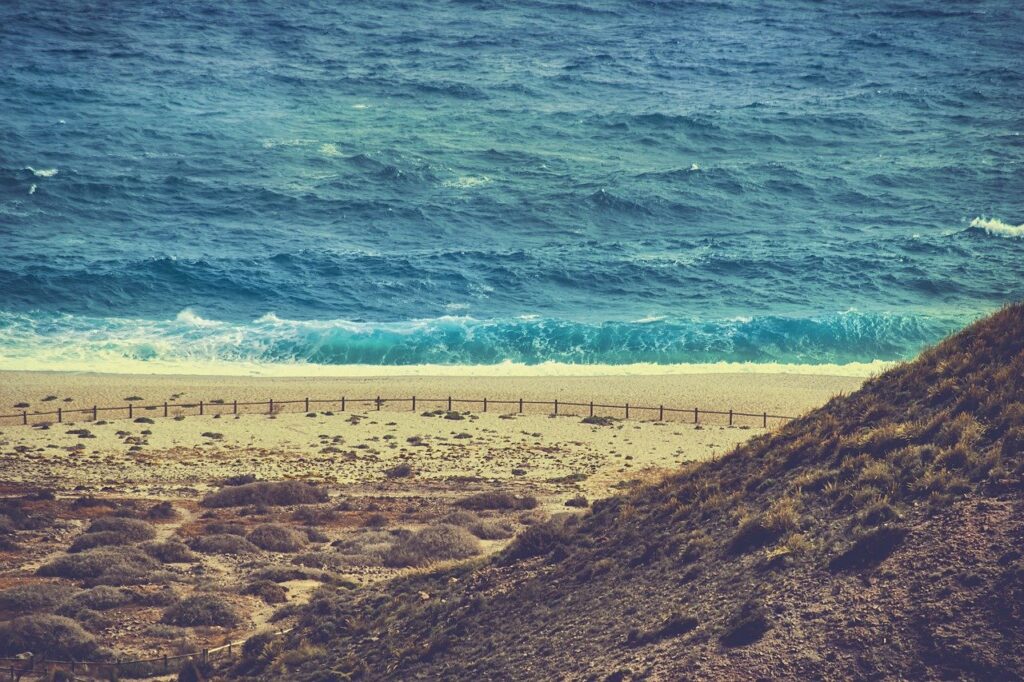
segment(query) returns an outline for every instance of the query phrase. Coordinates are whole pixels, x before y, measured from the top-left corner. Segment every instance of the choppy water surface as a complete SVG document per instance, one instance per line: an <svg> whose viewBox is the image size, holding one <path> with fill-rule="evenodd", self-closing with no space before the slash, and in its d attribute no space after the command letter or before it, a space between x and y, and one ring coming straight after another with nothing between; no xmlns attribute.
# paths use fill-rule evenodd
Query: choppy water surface
<svg viewBox="0 0 1024 682"><path fill-rule="evenodd" d="M765 2L587 2L217 3L139 3L102 5L73 1L0 3L0 367L43 361L177 361L340 364L697 363L724 361L823 363L905 359L960 325L1024 294L1024 8L1014 1L817 3L789 0Z"/></svg>

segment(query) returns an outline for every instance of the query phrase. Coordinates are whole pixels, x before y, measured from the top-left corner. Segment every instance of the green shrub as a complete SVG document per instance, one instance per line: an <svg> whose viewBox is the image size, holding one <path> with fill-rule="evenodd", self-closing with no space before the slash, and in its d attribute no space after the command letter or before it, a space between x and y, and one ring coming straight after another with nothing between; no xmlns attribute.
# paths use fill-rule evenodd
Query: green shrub
<svg viewBox="0 0 1024 682"><path fill-rule="evenodd" d="M208 495L200 503L207 507L229 507L251 505L279 506L320 503L328 500L327 493L321 488L299 481L262 482L258 481L234 486L228 486Z"/></svg>

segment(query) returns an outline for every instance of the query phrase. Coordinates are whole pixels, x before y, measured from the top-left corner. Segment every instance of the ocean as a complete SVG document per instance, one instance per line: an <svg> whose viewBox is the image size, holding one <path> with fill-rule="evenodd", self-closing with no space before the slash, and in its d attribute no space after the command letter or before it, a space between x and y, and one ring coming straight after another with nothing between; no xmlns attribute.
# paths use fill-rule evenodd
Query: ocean
<svg viewBox="0 0 1024 682"><path fill-rule="evenodd" d="M309 371L317 367L707 365L718 363L821 365L903 360L972 320L1024 295L1024 7L1012 0L819 3L804 0L649 2L490 1L157 3L10 0L0 10L0 369Z"/></svg>

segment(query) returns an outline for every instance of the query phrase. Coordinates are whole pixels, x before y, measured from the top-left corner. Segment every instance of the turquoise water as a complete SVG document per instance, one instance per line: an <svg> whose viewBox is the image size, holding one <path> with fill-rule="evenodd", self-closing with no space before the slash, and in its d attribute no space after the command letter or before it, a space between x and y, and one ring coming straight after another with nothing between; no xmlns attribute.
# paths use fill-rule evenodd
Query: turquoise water
<svg viewBox="0 0 1024 682"><path fill-rule="evenodd" d="M462 2L116 5L50 1L0 4L0 279L0 368L174 362L407 365L564 362L589 364L749 362L838 363L901 359L1007 301L1024 297L1024 9L1016 2L886 2L826 4L779 0L764 3Z"/></svg>

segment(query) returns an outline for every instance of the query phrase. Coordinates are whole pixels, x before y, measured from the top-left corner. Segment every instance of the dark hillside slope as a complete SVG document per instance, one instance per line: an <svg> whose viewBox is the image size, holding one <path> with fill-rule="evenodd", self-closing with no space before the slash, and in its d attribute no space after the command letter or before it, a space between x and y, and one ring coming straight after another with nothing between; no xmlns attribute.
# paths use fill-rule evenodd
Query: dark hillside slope
<svg viewBox="0 0 1024 682"><path fill-rule="evenodd" d="M598 503L585 517L531 527L498 560L413 576L356 592L322 590L308 607L301 626L284 646L250 647L250 657L232 673L310 680L344 679L344 675L370 679L892 679L1021 679L1024 674L1024 342L1024 306L1014 304L934 348L771 435L755 439L721 459L684 470L655 485Z"/></svg>

